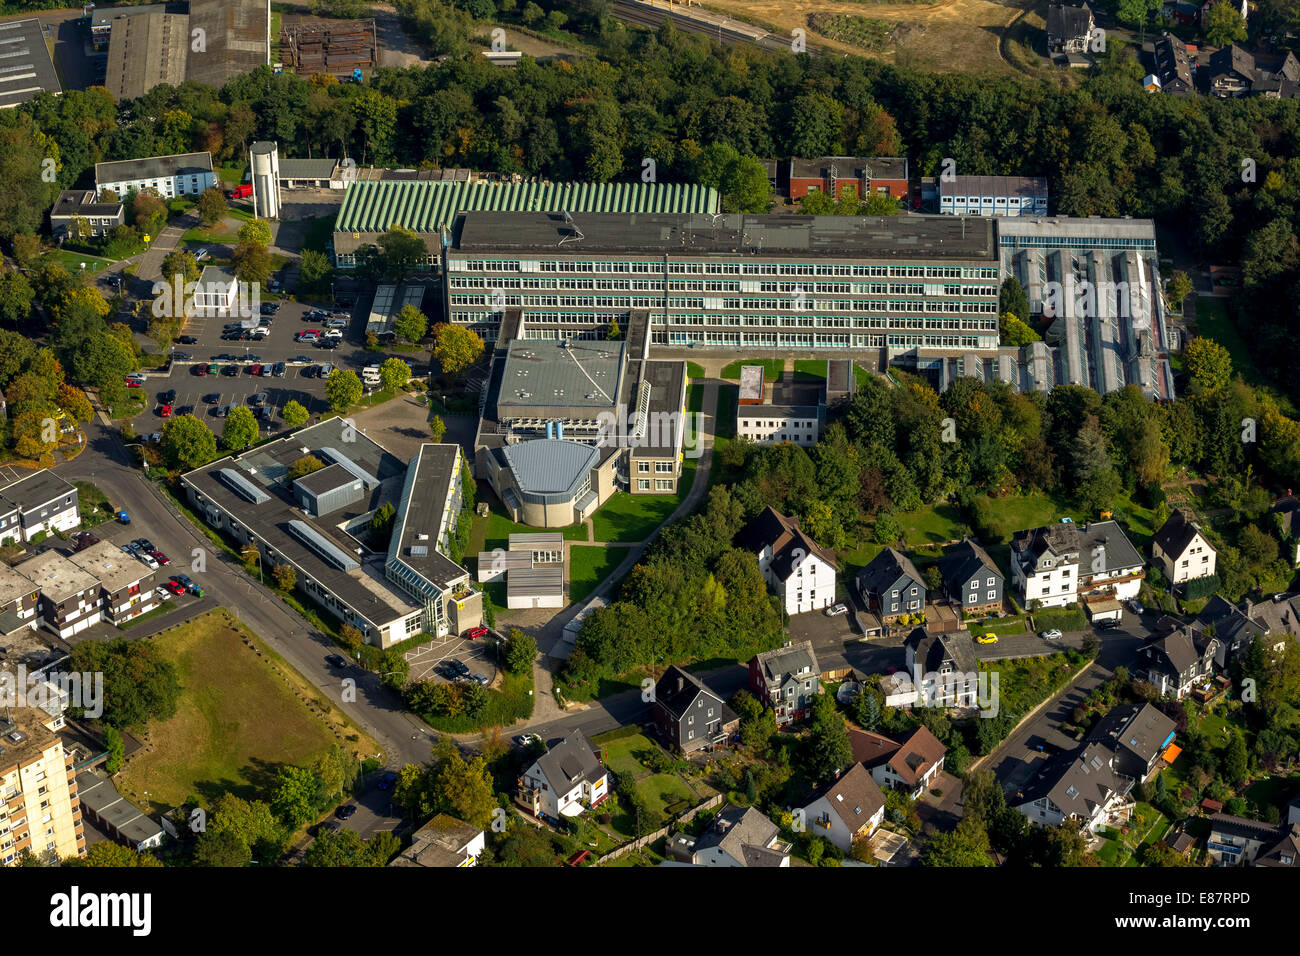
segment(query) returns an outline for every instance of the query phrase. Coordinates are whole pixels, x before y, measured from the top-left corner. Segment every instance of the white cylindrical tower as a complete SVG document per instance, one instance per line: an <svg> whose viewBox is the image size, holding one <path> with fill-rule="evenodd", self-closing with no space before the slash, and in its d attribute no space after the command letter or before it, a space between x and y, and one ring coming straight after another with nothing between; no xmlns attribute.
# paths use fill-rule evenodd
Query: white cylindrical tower
<svg viewBox="0 0 1300 956"><path fill-rule="evenodd" d="M280 203L279 183L278 146L274 141L258 141L253 144L250 150L250 159L254 214L257 218L269 220L278 218Z"/></svg>

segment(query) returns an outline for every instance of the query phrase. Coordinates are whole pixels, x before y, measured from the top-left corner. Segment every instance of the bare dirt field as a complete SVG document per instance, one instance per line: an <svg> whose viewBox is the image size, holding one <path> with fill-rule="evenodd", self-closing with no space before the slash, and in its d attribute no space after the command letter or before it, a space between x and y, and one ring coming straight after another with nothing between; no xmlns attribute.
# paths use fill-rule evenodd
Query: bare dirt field
<svg viewBox="0 0 1300 956"><path fill-rule="evenodd" d="M740 18L759 21L787 35L797 27L806 30L810 43L845 53L873 56L903 66L941 72L1010 72L1012 68L999 53L999 42L1005 30L1024 9L1035 6L1035 0L940 0L934 3L894 3L865 0L707 0L706 7ZM889 43L875 50L821 36L809 27L808 17L815 13L864 17L894 24Z"/></svg>

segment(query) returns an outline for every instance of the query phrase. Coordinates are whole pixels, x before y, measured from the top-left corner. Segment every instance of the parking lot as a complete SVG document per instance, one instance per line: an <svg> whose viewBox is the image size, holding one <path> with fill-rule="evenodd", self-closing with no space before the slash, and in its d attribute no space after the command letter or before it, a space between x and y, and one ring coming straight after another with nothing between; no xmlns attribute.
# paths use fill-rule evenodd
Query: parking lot
<svg viewBox="0 0 1300 956"><path fill-rule="evenodd" d="M180 356L162 373L148 373L144 387L149 397L144 410L132 423L138 434L149 435L160 431L165 420L161 416L161 394L174 390L172 415L194 414L219 433L223 422L219 410L230 405L247 405L252 396L266 391L266 405L273 409L270 419L259 421L263 435L285 428L280 412L291 399L300 402L314 418L328 412L324 378L318 375L323 366L347 368L359 373L364 366L380 364L388 355L364 351L364 322L370 306L367 295L349 316L337 349L294 340L297 333L312 329L326 330L328 319L304 317L309 310L342 311L325 303L281 301L280 310L269 321L270 332L259 341L222 338L225 325L239 321L231 316L191 317L172 351ZM414 374L428 374L427 355L419 353L395 353L410 365ZM275 363L284 363L283 375L271 374Z"/></svg>
<svg viewBox="0 0 1300 956"><path fill-rule="evenodd" d="M410 664L410 680L418 681L448 682L448 678L439 672L444 661L459 660L467 666L472 674L483 674L491 682L495 680L496 672L495 651L490 642L481 639L471 640L465 637L453 637L425 644L408 651L404 655Z"/></svg>

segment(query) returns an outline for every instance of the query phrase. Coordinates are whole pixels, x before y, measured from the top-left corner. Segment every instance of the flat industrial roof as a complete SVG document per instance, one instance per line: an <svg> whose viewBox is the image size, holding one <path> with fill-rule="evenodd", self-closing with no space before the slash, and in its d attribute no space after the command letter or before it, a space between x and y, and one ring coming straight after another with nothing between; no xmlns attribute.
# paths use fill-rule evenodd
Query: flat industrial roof
<svg viewBox="0 0 1300 956"><path fill-rule="evenodd" d="M530 407L559 407L609 409L617 403L625 343L598 340L518 339L509 344L497 405L501 417L521 416Z"/></svg>
<svg viewBox="0 0 1300 956"><path fill-rule="evenodd" d="M191 153L98 163L95 166L95 182L101 185L111 183L213 173L212 156L210 152L195 152Z"/></svg>
<svg viewBox="0 0 1300 956"><path fill-rule="evenodd" d="M119 102L140 97L159 84L178 86L185 81L191 41L188 15L159 11L143 16L118 17L112 21L104 84Z"/></svg>
<svg viewBox="0 0 1300 956"><path fill-rule="evenodd" d="M1048 185L1045 177L956 175L949 181L940 178L939 187L940 195L1003 196L1016 196L1034 198L1046 198L1048 194Z"/></svg>
<svg viewBox="0 0 1300 956"><path fill-rule="evenodd" d="M189 0L190 25L192 29L204 29L206 38L206 49L201 53L193 53L189 59L186 78L218 88L236 76L248 73L269 63L269 4L264 0Z"/></svg>
<svg viewBox="0 0 1300 956"><path fill-rule="evenodd" d="M0 564L0 606L6 605L23 597L37 593L38 588L27 577L7 565Z"/></svg>
<svg viewBox="0 0 1300 956"><path fill-rule="evenodd" d="M396 557L442 589L465 574L465 570L441 552L439 535L455 472L460 460L458 445L447 443L424 443L409 464L402 494L405 505L400 523L394 528L389 551L389 559Z"/></svg>
<svg viewBox="0 0 1300 956"><path fill-rule="evenodd" d="M502 212L469 212L457 217L451 249L459 254L506 253L578 257L602 254L697 256L748 256L810 258L861 258L918 260L961 259L995 264L996 256L995 227L991 218L958 216L900 216L890 217L720 214L600 213L573 214L569 223L560 213Z"/></svg>
<svg viewBox="0 0 1300 956"><path fill-rule="evenodd" d="M29 100L42 92L62 93L62 89L46 41L42 25L37 18L0 23L0 108L11 108Z"/></svg>

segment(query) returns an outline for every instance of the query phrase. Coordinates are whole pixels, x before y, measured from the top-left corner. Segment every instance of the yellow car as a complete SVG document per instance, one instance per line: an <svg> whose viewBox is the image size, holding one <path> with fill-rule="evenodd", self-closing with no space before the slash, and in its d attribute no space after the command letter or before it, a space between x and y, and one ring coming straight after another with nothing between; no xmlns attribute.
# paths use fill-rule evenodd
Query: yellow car
<svg viewBox="0 0 1300 956"><path fill-rule="evenodd" d="M993 644L998 642L998 636L991 632L987 632L982 636L977 636L977 642L981 644Z"/></svg>

